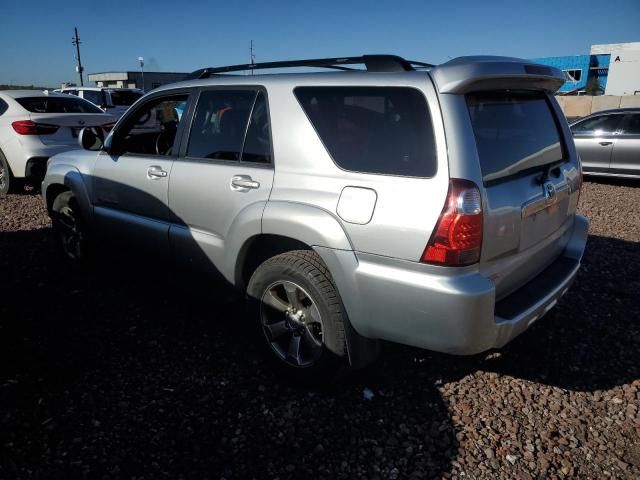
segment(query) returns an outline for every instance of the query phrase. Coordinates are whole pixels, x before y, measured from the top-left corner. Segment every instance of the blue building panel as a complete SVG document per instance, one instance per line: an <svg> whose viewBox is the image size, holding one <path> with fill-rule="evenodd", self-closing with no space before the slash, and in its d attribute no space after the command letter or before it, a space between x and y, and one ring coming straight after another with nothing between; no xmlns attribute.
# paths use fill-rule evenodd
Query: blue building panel
<svg viewBox="0 0 640 480"><path fill-rule="evenodd" d="M559 90L560 93L567 93L577 91L584 90L588 81L593 77L597 78L603 92L606 85L610 56L611 55L605 54L603 55L588 55L566 56L535 58L530 60L535 62L555 67L573 75L574 80L569 79L563 84Z"/></svg>

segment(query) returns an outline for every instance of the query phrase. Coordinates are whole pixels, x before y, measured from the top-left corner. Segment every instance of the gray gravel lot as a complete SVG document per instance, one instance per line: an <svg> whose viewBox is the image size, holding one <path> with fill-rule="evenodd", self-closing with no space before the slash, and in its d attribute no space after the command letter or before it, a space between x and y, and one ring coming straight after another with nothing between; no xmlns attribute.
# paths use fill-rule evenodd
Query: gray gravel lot
<svg viewBox="0 0 640 480"><path fill-rule="evenodd" d="M293 387L272 374L247 333L240 304L229 292L206 279L152 266L133 267L109 257L88 273L71 272L58 258L51 238L50 225L39 196L31 194L0 197L0 478L172 478L541 478L640 478L640 183L585 182L579 209L591 219L590 238L579 278L556 308L503 350L468 358L451 357L394 345L385 345L382 361L332 392ZM374 394L370 401L362 397L365 387Z"/></svg>

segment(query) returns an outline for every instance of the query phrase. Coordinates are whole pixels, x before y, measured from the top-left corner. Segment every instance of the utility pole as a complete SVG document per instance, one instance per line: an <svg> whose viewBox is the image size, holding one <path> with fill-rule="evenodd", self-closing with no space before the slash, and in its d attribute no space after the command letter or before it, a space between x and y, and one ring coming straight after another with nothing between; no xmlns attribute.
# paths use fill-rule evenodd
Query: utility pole
<svg viewBox="0 0 640 480"><path fill-rule="evenodd" d="M254 65L255 61L255 58L253 46L253 40L251 40L250 43L250 62L248 62L252 65ZM251 69L251 75L255 74L254 73L254 69Z"/></svg>
<svg viewBox="0 0 640 480"><path fill-rule="evenodd" d="M140 65L141 73L141 80L142 86L141 84L141 89L144 93L145 89L144 76L144 59L141 55L138 59Z"/></svg>
<svg viewBox="0 0 640 480"><path fill-rule="evenodd" d="M83 68L81 63L80 50L80 46L81 42L78 36L78 30L75 26L75 34L72 40L72 45L76 46L77 54L77 64L76 69L80 77L80 85L83 86Z"/></svg>

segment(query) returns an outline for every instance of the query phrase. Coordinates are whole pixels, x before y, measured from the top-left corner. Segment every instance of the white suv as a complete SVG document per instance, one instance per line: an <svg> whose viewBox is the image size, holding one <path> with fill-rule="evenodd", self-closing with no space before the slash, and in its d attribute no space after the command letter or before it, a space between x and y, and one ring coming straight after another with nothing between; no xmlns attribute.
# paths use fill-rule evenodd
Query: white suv
<svg viewBox="0 0 640 480"><path fill-rule="evenodd" d="M104 111L118 118L124 114L131 105L144 95L143 91L138 89L122 88L81 87L70 87L54 90L58 92L75 95L89 101L97 106Z"/></svg>
<svg viewBox="0 0 640 480"><path fill-rule="evenodd" d="M16 191L21 187L24 179L29 179L38 182L44 177L47 159L55 154L78 148L77 136L82 127L101 127L106 131L111 130L117 118L105 113L91 103L82 99L60 94L33 90L8 90L0 92L0 194Z"/></svg>

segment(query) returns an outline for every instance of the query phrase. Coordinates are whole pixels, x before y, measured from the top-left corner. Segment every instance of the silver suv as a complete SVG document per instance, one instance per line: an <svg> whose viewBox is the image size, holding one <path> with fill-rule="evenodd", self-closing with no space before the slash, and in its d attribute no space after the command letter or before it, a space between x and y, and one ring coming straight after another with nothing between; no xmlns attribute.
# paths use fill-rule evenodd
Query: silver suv
<svg viewBox="0 0 640 480"><path fill-rule="evenodd" d="M264 345L277 365L295 375L309 379L334 372L342 365L364 366L377 357L380 339L455 354L473 354L506 344L552 308L576 276L587 238L588 220L575 213L582 181L580 165L568 126L552 94L566 80L560 70L518 59L499 57L463 57L435 66L384 55L231 66L198 70L188 80L150 92L121 118L104 142L98 133L86 128L79 139L88 150L59 154L50 161L42 192L65 255L80 262L90 253L91 240L106 237L140 247L149 255L172 258L186 265L217 273L246 294ZM260 75L225 75L234 71L303 66L333 68L340 72ZM156 118L157 129L141 128Z"/></svg>

